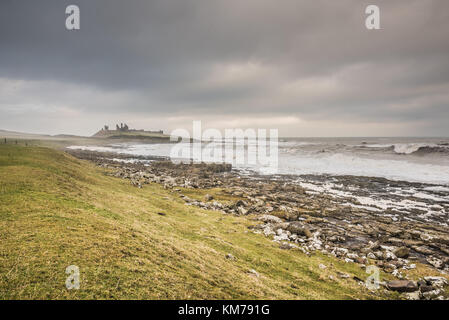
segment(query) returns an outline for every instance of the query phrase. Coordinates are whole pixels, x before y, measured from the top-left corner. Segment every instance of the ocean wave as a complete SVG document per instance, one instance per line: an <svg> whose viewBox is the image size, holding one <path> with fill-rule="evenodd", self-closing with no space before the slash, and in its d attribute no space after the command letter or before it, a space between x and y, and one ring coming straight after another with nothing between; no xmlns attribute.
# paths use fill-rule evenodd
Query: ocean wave
<svg viewBox="0 0 449 320"><path fill-rule="evenodd" d="M395 153L400 154L410 155L411 154L421 154L423 155L433 153L449 153L449 148L445 146L441 145L431 144L397 144L392 146Z"/></svg>
<svg viewBox="0 0 449 320"><path fill-rule="evenodd" d="M323 145L318 148L303 150L299 147L290 148L290 152L284 152L280 149L278 161L280 174L294 174L298 175L313 174L347 175L377 177L381 177L393 180L400 180L444 185L446 189L449 185L449 166L445 164L414 162L412 158L399 156L391 160L391 154L396 146L400 146L397 151L411 154L417 152L429 152L427 148L445 148L449 153L448 146L436 144L415 144L390 144L388 149L382 150L387 146L379 144L377 150L381 153L391 153L389 158L370 157L365 154L359 155L357 148L354 153L348 148L332 149L327 152L316 152L323 149ZM148 156L158 156L169 157L173 146L169 144L137 144L135 145L127 145L122 148L99 146L72 146L71 149L79 149L108 152L114 152L124 154ZM239 169L248 169L262 172L265 168L261 165L251 165L247 163L235 166ZM214 144L204 146L207 151L217 148ZM184 147L189 148L190 144L186 143ZM330 144L324 146L327 148Z"/></svg>

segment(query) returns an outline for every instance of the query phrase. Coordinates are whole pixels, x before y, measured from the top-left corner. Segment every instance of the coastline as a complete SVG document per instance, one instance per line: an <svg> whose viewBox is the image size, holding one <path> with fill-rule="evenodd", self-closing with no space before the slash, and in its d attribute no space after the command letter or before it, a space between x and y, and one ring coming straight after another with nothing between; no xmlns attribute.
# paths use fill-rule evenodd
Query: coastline
<svg viewBox="0 0 449 320"><path fill-rule="evenodd" d="M0 191L0 299L232 299L281 299L285 300L312 299L402 299L398 293L384 289L369 291L361 280L369 275L358 266L317 252L307 256L298 250L284 250L276 243L262 235L250 231L254 222L247 216L228 214L187 205L177 192L159 183L149 183L138 189L127 180L113 177L110 169L101 168L88 161L79 160L66 153L49 148L21 144L0 144ZM219 189L181 189L192 198L202 198L211 190L218 201L236 201L239 197L222 194ZM67 290L64 284L67 278L66 267L72 265L79 266L81 277L79 290ZM415 274L438 275L424 266L418 265ZM390 281L392 276L381 271L381 281Z"/></svg>
<svg viewBox="0 0 449 320"><path fill-rule="evenodd" d="M312 255L316 252L340 259L348 263L354 263L363 269L370 265L375 265L395 278L405 280L418 264L425 265L440 275L446 276L449 269L449 228L435 220L408 219L405 215L400 219L392 219L390 212L384 209L376 213L361 206L351 206L329 194L313 192L294 183L294 177L288 176L281 177L277 176L244 175L226 165L216 164L174 164L168 161L157 161L154 157L140 158L145 162L130 162L128 155L114 155L115 160L111 160L111 154L104 154L97 152L69 150L70 154L82 159L87 159L108 170L113 176L129 180L133 186L140 188L147 184L156 183L160 184L183 199L186 205L220 212L225 215L246 216L256 223L249 227L249 231L262 234L277 243L281 249L302 251L305 255ZM422 298L435 298L443 292L428 290L433 293L420 292ZM193 197L188 190L195 190ZM370 178L366 178L364 183L369 183ZM376 184L376 178L371 183Z"/></svg>

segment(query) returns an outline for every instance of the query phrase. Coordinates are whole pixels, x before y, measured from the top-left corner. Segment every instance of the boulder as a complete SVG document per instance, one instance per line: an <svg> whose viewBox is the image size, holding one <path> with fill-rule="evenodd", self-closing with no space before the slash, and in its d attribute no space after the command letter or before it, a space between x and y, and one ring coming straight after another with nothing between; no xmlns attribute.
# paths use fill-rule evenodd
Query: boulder
<svg viewBox="0 0 449 320"><path fill-rule="evenodd" d="M409 257L410 251L407 247L401 247L396 249L395 249L393 253L394 253L396 257L400 258L404 258L404 259Z"/></svg>
<svg viewBox="0 0 449 320"><path fill-rule="evenodd" d="M265 222L274 223L282 223L282 219L281 219L277 217L272 215L265 214L258 217L258 220Z"/></svg>
<svg viewBox="0 0 449 320"><path fill-rule="evenodd" d="M440 288L444 287L444 286L449 284L449 282L446 278L439 276L427 276L423 278L426 282L426 283L435 287Z"/></svg>
<svg viewBox="0 0 449 320"><path fill-rule="evenodd" d="M412 281L406 280L395 280L387 282L386 287L388 290L400 292L414 292L418 290L418 287L416 283Z"/></svg>
<svg viewBox="0 0 449 320"><path fill-rule="evenodd" d="M421 285L419 288L422 293L433 291L435 288L431 286L427 285Z"/></svg>

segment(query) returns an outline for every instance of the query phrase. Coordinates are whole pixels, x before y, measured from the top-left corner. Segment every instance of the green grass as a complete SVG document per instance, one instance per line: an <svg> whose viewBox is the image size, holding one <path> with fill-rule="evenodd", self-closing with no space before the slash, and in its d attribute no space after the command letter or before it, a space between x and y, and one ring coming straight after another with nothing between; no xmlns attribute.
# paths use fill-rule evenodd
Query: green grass
<svg viewBox="0 0 449 320"><path fill-rule="evenodd" d="M127 181L105 175L105 171L86 162L49 148L11 145L0 145L0 299L310 299L355 299L378 298L380 293L372 294L352 279L339 279L335 274L340 271L365 279L367 274L358 266L318 254L309 257L296 250L280 250L277 244L262 236L248 231L247 227L254 223L246 217L236 217L185 205L178 195L155 184L147 185L140 189L134 187ZM80 290L67 290L65 268L70 265L78 265L81 275ZM189 190L188 196L204 197L208 190ZM247 272L253 268L261 275L257 278ZM230 252L237 260L229 260L224 257ZM329 267L324 270L317 268L321 262ZM210 190L217 196L221 193L216 190ZM335 280L328 279L331 274Z"/></svg>

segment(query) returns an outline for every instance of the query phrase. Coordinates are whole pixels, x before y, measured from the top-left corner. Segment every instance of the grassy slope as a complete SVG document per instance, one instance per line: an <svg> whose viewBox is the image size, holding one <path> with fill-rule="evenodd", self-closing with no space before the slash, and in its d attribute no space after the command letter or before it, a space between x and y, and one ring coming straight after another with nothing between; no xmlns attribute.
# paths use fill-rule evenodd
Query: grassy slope
<svg viewBox="0 0 449 320"><path fill-rule="evenodd" d="M187 299L251 298L278 299L319 299L336 298L341 299L368 298L369 293L353 280L341 279L335 276L337 270L353 274L363 279L367 276L360 267L319 255L308 257L298 251L279 249L277 244L262 236L247 231L247 226L252 223L248 218L229 216L184 205L180 197L155 184L139 189L133 187L126 181L104 175L104 171L87 162L77 160L64 153L47 148L0 145L0 299L76 298ZM73 264L79 266L81 273L81 289L68 291L65 287L65 268ZM260 272L259 278L247 273L250 268ZM234 261L224 258L228 252L238 258ZM325 271L318 268L320 262L329 267ZM329 280L328 275L334 275L336 280ZM167 216L160 216L157 212L164 212Z"/></svg>

